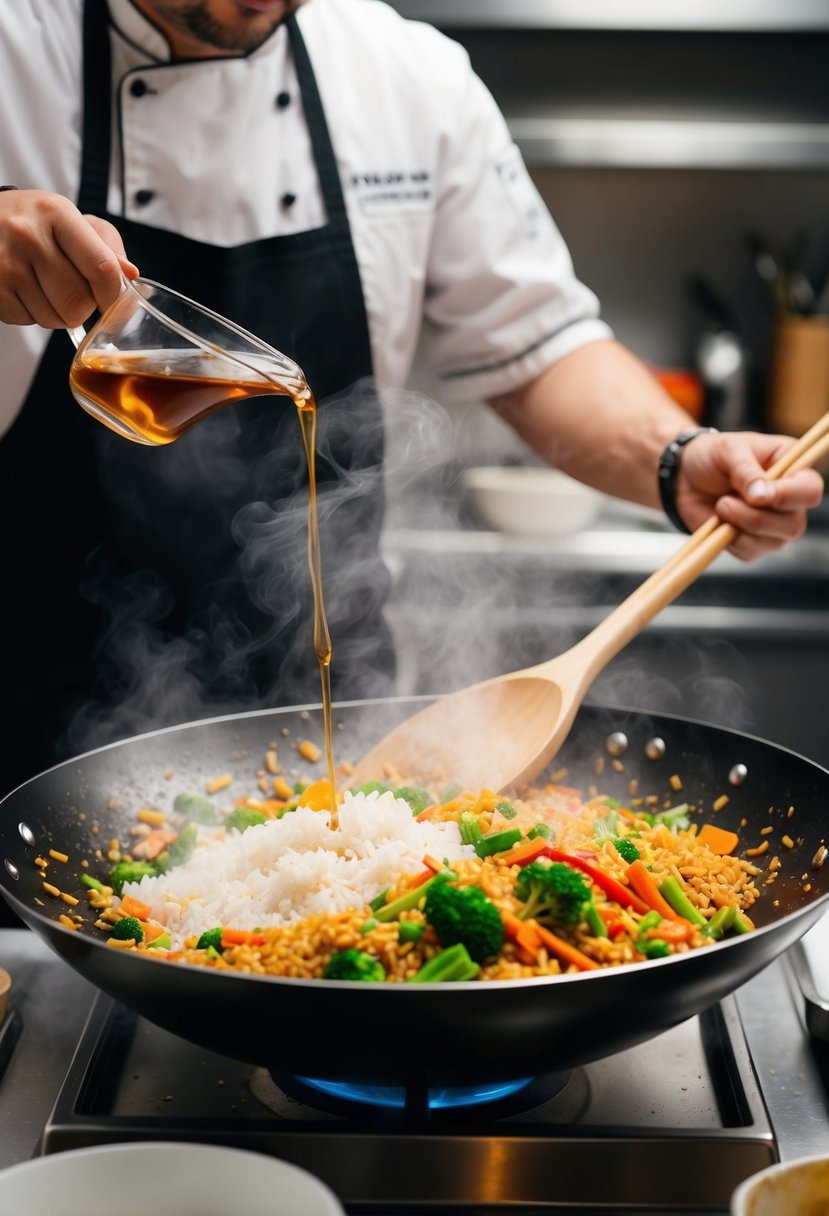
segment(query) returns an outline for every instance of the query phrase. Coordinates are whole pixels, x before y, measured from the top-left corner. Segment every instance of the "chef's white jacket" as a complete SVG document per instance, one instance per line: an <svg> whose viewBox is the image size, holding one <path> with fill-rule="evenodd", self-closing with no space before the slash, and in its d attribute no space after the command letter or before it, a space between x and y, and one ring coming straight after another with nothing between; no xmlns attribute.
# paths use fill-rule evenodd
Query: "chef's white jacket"
<svg viewBox="0 0 829 1216"><path fill-rule="evenodd" d="M404 20L382 0L308 0L297 16L314 67L338 162L366 304L375 373L382 386L402 386L408 376L424 317L431 330L432 366L448 399L485 399L519 386L580 345L609 335L594 295L576 279L566 246L526 170L492 97L473 72L464 49L426 24ZM225 246L318 227L326 218L284 27L247 57L171 64L167 41L129 0L109 0L113 26L113 131L109 211L204 242ZM81 0L0 0L0 183L55 191L75 200L79 184L82 104ZM37 327L0 326L0 433L9 425L23 402L49 333Z"/></svg>

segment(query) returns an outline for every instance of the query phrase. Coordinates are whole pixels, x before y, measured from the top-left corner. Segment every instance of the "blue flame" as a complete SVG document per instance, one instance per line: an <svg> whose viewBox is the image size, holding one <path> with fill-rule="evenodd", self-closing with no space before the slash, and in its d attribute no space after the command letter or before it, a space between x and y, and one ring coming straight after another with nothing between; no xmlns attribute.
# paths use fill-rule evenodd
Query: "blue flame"
<svg viewBox="0 0 829 1216"><path fill-rule="evenodd" d="M406 1105L406 1089L402 1087L390 1087L355 1084L302 1076L297 1078L302 1084L322 1093L339 1099L371 1106L395 1109L404 1109ZM510 1096L529 1086L533 1078L524 1078L512 1081L466 1086L436 1088L429 1091L429 1109L434 1110L480 1105Z"/></svg>

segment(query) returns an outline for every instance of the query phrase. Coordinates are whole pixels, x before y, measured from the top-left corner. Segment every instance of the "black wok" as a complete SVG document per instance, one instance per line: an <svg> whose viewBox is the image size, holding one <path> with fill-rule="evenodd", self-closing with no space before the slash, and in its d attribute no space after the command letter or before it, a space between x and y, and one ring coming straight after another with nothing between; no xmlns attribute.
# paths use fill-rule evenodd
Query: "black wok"
<svg viewBox="0 0 829 1216"><path fill-rule="evenodd" d="M254 774L271 739L280 740L285 755L288 738L321 738L321 717L315 708L247 714L182 726L127 740L55 767L12 791L0 806L0 888L14 911L72 967L119 1001L165 1029L214 1051L286 1073L378 1084L468 1084L529 1076L586 1062L639 1043L704 1009L749 979L806 932L825 910L829 867L812 869L812 860L823 839L829 772L800 756L753 737L673 717L584 706L556 768L567 767L566 783L627 799L630 779L638 778L640 792L678 799L669 782L674 773L683 779L682 797L708 806L723 793L730 799L715 821L740 832L745 847L759 844L761 827L773 826L769 853L781 856L780 875L752 911L758 931L674 958L565 977L508 982L435 985L351 984L255 977L160 962L110 948L91 926L76 933L57 922L67 905L43 893L34 858L52 848L70 855L68 864L51 863L49 875L63 890L82 898L80 859L118 835L123 842L139 805L168 806L179 789L203 789L205 780L227 769L237 774L234 795L255 790ZM419 707L422 701L349 703L335 708L337 761L357 756L397 718ZM609 735L618 730L629 737L621 772L614 771L605 745ZM644 746L657 735L666 742L664 758L647 759ZM742 784L729 784L729 773L740 764L747 770ZM797 842L791 850L779 843L786 832ZM605 775L596 776L596 759L605 757Z"/></svg>

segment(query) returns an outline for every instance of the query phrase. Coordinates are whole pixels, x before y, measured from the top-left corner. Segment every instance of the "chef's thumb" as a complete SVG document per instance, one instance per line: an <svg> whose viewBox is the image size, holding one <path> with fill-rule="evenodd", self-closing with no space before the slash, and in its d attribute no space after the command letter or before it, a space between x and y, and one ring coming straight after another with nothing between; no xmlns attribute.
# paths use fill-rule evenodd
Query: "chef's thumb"
<svg viewBox="0 0 829 1216"><path fill-rule="evenodd" d="M741 457L735 464L731 472L732 487L750 506L762 508L771 505L776 497L777 489L775 482L768 479L766 470L753 455L746 455Z"/></svg>

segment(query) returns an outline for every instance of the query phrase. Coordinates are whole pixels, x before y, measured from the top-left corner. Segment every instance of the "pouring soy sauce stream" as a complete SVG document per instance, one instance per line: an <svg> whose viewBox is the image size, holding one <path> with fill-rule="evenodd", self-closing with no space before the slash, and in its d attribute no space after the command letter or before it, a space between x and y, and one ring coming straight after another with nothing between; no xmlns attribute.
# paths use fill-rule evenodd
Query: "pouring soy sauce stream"
<svg viewBox="0 0 829 1216"><path fill-rule="evenodd" d="M124 280L121 293L88 333L76 328L68 331L77 351L70 369L70 386L76 400L91 415L121 436L152 447L169 444L216 410L232 402L270 394L290 397L297 409L307 463L309 483L308 524L308 560L313 596L313 645L320 672L326 758L331 794L331 827L338 827L338 810L335 791L330 667L332 648L324 603L316 485L316 400L299 365L252 334L210 310L150 279Z"/></svg>

